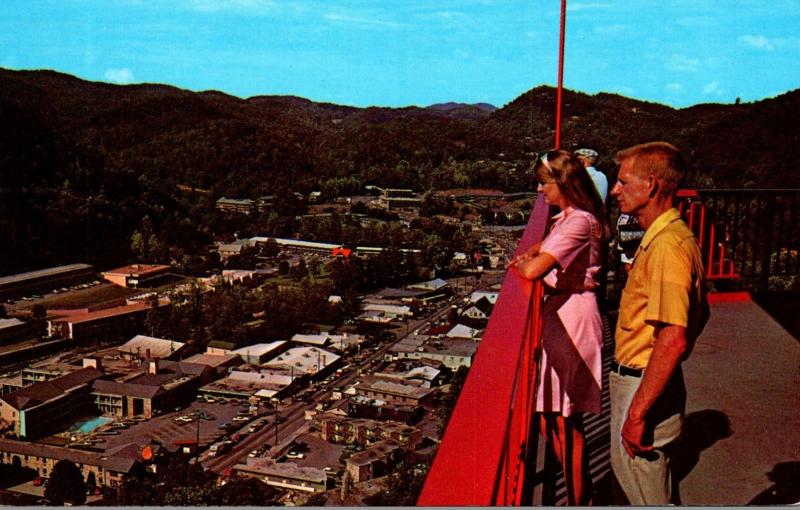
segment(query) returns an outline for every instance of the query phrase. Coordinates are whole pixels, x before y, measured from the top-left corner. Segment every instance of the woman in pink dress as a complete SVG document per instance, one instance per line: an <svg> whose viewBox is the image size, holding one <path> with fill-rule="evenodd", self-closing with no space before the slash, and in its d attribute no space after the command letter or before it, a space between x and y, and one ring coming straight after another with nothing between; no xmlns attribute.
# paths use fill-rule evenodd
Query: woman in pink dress
<svg viewBox="0 0 800 510"><path fill-rule="evenodd" d="M603 339L602 326L595 291L598 286L597 275L600 269L600 247L609 233L601 199L586 169L572 153L561 149L545 152L538 160L533 170L539 182L537 190L544 195L546 202L561 209L544 240L513 260L511 264L523 278L543 280L545 292L542 314L542 347L537 388L536 405L541 432L552 446L563 467L567 489L568 505L585 505L590 503L592 491L587 459L584 453L583 413L601 413L601 351Z"/></svg>

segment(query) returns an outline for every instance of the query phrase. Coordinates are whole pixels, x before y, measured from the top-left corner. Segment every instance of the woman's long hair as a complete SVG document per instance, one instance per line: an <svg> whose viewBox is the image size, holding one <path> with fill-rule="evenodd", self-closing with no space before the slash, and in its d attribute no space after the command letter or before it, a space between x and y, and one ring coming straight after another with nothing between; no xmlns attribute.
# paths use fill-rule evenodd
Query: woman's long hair
<svg viewBox="0 0 800 510"><path fill-rule="evenodd" d="M582 162L571 152L559 149L554 149L541 154L534 167L534 172L539 183L554 182L566 199L573 207L589 212L597 219L601 227L600 237L602 242L609 238L610 230L604 208L603 200Z"/></svg>

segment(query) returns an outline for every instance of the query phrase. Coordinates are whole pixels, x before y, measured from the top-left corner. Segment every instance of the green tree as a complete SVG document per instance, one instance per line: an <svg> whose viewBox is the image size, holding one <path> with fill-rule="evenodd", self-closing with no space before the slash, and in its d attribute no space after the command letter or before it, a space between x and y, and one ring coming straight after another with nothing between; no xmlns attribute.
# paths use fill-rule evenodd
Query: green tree
<svg viewBox="0 0 800 510"><path fill-rule="evenodd" d="M45 307L38 303L32 306L31 312L32 322L32 327L36 335L41 336L45 334L46 326L45 322L46 322L47 311Z"/></svg>
<svg viewBox="0 0 800 510"><path fill-rule="evenodd" d="M75 464L71 460L62 459L56 463L53 469L47 486L44 493L45 498L54 504L60 506L67 502L76 505L81 505L85 503L86 499L86 486L81 472Z"/></svg>
<svg viewBox="0 0 800 510"><path fill-rule="evenodd" d="M214 504L224 506L253 506L255 507L275 505L279 492L273 488L255 478L239 476L233 476L228 479L226 483L217 489Z"/></svg>

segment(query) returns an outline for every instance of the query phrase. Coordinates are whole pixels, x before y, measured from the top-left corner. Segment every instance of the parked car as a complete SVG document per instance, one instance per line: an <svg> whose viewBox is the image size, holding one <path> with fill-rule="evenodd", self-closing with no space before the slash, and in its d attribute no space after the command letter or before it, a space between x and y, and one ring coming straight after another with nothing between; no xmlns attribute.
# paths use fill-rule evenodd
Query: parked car
<svg viewBox="0 0 800 510"><path fill-rule="evenodd" d="M294 452L295 451L291 451L285 456L289 459L302 459L306 456L302 453Z"/></svg>
<svg viewBox="0 0 800 510"><path fill-rule="evenodd" d="M259 453L258 450L252 450L248 455L249 458L253 458L257 456L258 456Z"/></svg>

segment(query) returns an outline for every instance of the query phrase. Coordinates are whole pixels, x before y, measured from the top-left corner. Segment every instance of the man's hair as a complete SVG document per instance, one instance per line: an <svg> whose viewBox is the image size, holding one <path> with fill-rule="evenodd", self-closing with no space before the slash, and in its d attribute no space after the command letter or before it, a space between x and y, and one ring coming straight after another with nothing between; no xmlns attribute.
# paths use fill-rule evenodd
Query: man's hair
<svg viewBox="0 0 800 510"><path fill-rule="evenodd" d="M652 174L662 182L662 194L671 196L675 194L688 170L685 160L678 149L671 144L661 141L657 141L636 145L620 151L616 154L614 160L616 164L621 165L624 161L632 159L634 173L641 177L645 178Z"/></svg>

